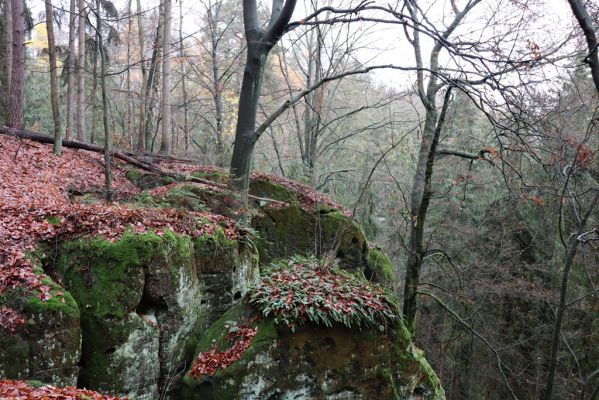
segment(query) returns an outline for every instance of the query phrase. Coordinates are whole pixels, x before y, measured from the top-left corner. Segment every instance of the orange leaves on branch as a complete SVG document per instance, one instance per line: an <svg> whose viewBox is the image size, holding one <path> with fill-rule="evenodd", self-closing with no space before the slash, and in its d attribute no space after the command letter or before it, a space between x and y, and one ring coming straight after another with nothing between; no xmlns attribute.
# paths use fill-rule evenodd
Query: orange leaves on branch
<svg viewBox="0 0 599 400"><path fill-rule="evenodd" d="M535 196L529 196L528 199L529 200L533 203L538 206L542 206L546 203L545 202L542 198Z"/></svg>
<svg viewBox="0 0 599 400"><path fill-rule="evenodd" d="M527 39L527 48L529 51L533 59L539 61L542 57L542 56L539 45L531 39Z"/></svg>

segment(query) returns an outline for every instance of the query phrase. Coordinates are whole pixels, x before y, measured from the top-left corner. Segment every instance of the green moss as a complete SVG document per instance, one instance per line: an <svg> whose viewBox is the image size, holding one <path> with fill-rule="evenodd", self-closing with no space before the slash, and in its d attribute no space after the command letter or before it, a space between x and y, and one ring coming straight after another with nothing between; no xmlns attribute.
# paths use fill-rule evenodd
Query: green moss
<svg viewBox="0 0 599 400"><path fill-rule="evenodd" d="M393 267L393 265L390 258L378 248L371 248L368 253L368 257L366 273L367 278L373 281L381 283L391 287L395 287L397 283L397 279Z"/></svg>
<svg viewBox="0 0 599 400"><path fill-rule="evenodd" d="M219 183L227 183L229 175L226 171L214 170L212 171L199 171L191 174L192 176L211 181Z"/></svg>
<svg viewBox="0 0 599 400"><path fill-rule="evenodd" d="M202 188L192 185L181 185L171 189L163 200L165 202L169 205L175 208L184 209L194 211L207 211L208 207L202 198L198 192Z"/></svg>
<svg viewBox="0 0 599 400"><path fill-rule="evenodd" d="M142 189L149 189L170 184L176 182L174 178L167 176L158 175L151 173L142 173L136 169L130 169L125 173L125 177L131 182L138 187Z"/></svg>
<svg viewBox="0 0 599 400"><path fill-rule="evenodd" d="M125 177L130 181L135 184L137 184L138 183L140 179L142 174L136 169L130 169L125 173Z"/></svg>
<svg viewBox="0 0 599 400"><path fill-rule="evenodd" d="M284 186L272 182L264 179L258 179L250 181L250 189L249 187L250 194L262 197L286 202L297 205L298 201L297 195L292 191Z"/></svg>
<svg viewBox="0 0 599 400"><path fill-rule="evenodd" d="M28 385L33 388L38 388L46 386L47 384L42 382L38 380L28 380L26 381L27 385Z"/></svg>
<svg viewBox="0 0 599 400"><path fill-rule="evenodd" d="M135 207L145 208L146 207L159 207L162 205L160 200L154 198L148 191L144 190L143 192L137 195L131 203Z"/></svg>
<svg viewBox="0 0 599 400"><path fill-rule="evenodd" d="M153 233L139 235L128 232L123 235L122 239L113 243L100 237L79 239L62 245L57 263L57 270L64 278L65 285L69 288L80 307L85 308L85 313L92 313L98 316L122 318L138 304L142 294L145 273L143 267L157 250L163 242L162 238Z"/></svg>
<svg viewBox="0 0 599 400"><path fill-rule="evenodd" d="M70 293L61 288L57 289L53 288L51 293L52 297L47 301L43 301L36 295L31 297L27 300L26 309L29 313L42 312L62 312L73 318L79 318L80 312L77 304Z"/></svg>
<svg viewBox="0 0 599 400"><path fill-rule="evenodd" d="M48 216L47 218L46 216L46 221L50 224L52 225L59 226L61 225L61 221L59 217L53 216Z"/></svg>
<svg viewBox="0 0 599 400"><path fill-rule="evenodd" d="M219 397L224 399L235 398L239 382L239 378L244 376L251 360L255 358L257 354L264 351L266 346L268 346L276 340L278 336L274 322L271 318L267 318L260 321L257 326L257 332L253 339L251 344L243 354L241 358L230 365L226 369L217 371L214 377L223 383L225 390L219 390ZM219 349L223 349L230 345L224 338L229 331L225 326L230 321L248 321L254 314L252 308L243 303L239 303L227 311L223 316L210 326L202 338L197 344L192 361L192 366L199 353L208 351L215 343ZM189 377L189 371L183 378L185 386L184 391L184 398L192 398L194 393L203 381Z"/></svg>
<svg viewBox="0 0 599 400"><path fill-rule="evenodd" d="M323 253L337 249L336 256L349 267L354 267L363 266L366 262L366 257L367 247L365 234L361 226L352 219L346 216L341 211L335 211L321 214L320 225L322 236L320 241L323 247Z"/></svg>

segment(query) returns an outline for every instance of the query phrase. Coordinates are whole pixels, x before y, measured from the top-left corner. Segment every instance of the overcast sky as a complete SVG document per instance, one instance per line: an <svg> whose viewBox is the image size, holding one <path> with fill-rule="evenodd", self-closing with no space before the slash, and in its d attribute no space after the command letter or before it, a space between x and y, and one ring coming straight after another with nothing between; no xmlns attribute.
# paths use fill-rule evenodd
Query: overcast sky
<svg viewBox="0 0 599 400"><path fill-rule="evenodd" d="M398 26L381 25L367 29L368 34L364 40L364 46L359 56L362 61L375 64L414 65L413 50L404 38L403 30ZM541 45L541 53L543 49L543 44L558 40L564 36L572 20L571 13L566 0L532 0L527 3L531 4L529 11L535 16L534 23L530 24L526 37L522 37L523 43L530 38ZM474 32L480 28L481 21L489 18L489 5L505 4L501 7L514 9L511 0L484 0L475 10L458 33ZM197 31L202 10L197 0L183 0L184 30L185 34L192 34ZM449 0L421 0L422 7L428 7L428 16L433 20L441 21L444 17L447 22L451 16ZM378 81L383 82L391 86L400 86L411 85L407 75L393 71L377 71L376 76ZM28 0L35 19L44 9L44 0ZM176 17L172 28L178 29L179 0L175 0L173 12ZM305 9L300 3L292 19L297 20L306 15ZM145 10L155 7L159 4L159 0L147 0L142 2ZM113 0L118 9L124 9L127 4L127 0ZM68 7L68 0L54 0L55 7ZM394 0L376 2L384 6ZM431 43L424 38L424 47L430 47ZM464 0L457 0L458 5L465 4Z"/></svg>

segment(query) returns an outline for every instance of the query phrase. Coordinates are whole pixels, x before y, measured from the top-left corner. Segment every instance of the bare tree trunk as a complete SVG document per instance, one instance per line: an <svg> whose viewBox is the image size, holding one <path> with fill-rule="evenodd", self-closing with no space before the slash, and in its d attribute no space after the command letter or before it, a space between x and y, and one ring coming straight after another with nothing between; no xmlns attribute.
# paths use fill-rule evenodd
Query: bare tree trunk
<svg viewBox="0 0 599 400"><path fill-rule="evenodd" d="M7 126L16 129L24 129L24 86L25 64L25 53L24 40L25 36L24 9L24 5L22 0L9 0L13 3L11 4L12 30L12 58L11 79L9 103L9 112Z"/></svg>
<svg viewBox="0 0 599 400"><path fill-rule="evenodd" d="M170 92L171 90L170 80L171 66L170 42L171 38L171 24L172 4L171 0L164 0L164 21L163 44L163 53L162 62L163 66L162 71L162 112L163 116L162 123L162 129L161 144L159 152L161 154L168 154L170 151L171 132L172 128L170 100L171 96Z"/></svg>
<svg viewBox="0 0 599 400"><path fill-rule="evenodd" d="M587 209L583 217L578 221L577 234L569 237L566 248L566 257L564 269L562 275L562 282L560 292L560 301L557 309L552 341L551 350L549 371L546 385L544 391L544 399L550 400L553 394L553 389L558 363L560 347L563 319L567 310L567 298L569 282L569 274L574 263L580 241L578 239L579 235L582 234L586 226L587 222L599 200L599 194L596 194ZM589 54L584 60L589 66L595 89L596 94L599 94L599 63L598 40L595 32L596 28L584 2L577 0L568 0L571 9L585 37Z"/></svg>
<svg viewBox="0 0 599 400"><path fill-rule="evenodd" d="M95 43L93 61L93 79L91 95L92 97L92 122L90 142L94 143L96 139L97 121L98 118L97 113L98 109L97 98L96 94L98 85L98 61L99 45L98 45L100 38L98 33L96 31L95 39Z"/></svg>
<svg viewBox="0 0 599 400"><path fill-rule="evenodd" d="M282 36L295 8L296 0L273 0L271 19L266 30L262 30L258 17L256 0L244 0L243 5L244 23L247 45L247 55L245 68L239 100L237 125L233 153L230 166L231 176L230 186L238 195L243 207L247 202L252 158L255 145L259 136L256 133L256 115L266 60L270 51Z"/></svg>
<svg viewBox="0 0 599 400"><path fill-rule="evenodd" d="M131 88L131 68L127 68L126 75L127 108L126 125L126 136L129 140L130 147L133 147L133 142L134 142L132 130L132 113ZM132 9L132 0L128 1L127 9L129 18L128 23L128 33L127 44L127 58L126 65L129 66L131 65L131 41L130 41L132 30L132 25L133 23L131 19Z"/></svg>
<svg viewBox="0 0 599 400"><path fill-rule="evenodd" d="M139 128L137 142L136 146L138 151L142 151L146 149L145 138L145 129L144 122L145 116L146 92L148 77L146 63L144 59L145 55L144 48L144 29L141 17L142 9L140 0L136 0L136 5L138 33L138 40L140 52L142 79L142 84L140 94L140 103Z"/></svg>
<svg viewBox="0 0 599 400"><path fill-rule="evenodd" d="M322 115L324 88L321 87L306 96L305 118L304 125L304 174L312 186L316 186L316 167L317 147L319 136ZM307 87L311 86L312 82L319 82L322 78L322 35L319 26L315 27L316 45L310 47L315 47L315 52L309 56L308 82Z"/></svg>
<svg viewBox="0 0 599 400"><path fill-rule="evenodd" d="M187 96L186 77L185 58L183 35L183 13L182 6L183 0L179 0L179 9L180 27L179 31L180 53L181 63L180 61L182 91L183 101L183 118L184 116L183 124L184 146L185 154L187 154L189 150L189 139L188 106L187 102L188 94Z"/></svg>
<svg viewBox="0 0 599 400"><path fill-rule="evenodd" d="M83 0L78 0L79 23L78 30L78 69L77 104L77 140L84 142L86 138L85 109L85 56L86 36L85 32L87 15L85 1Z"/></svg>
<svg viewBox="0 0 599 400"><path fill-rule="evenodd" d="M74 130L75 120L75 49L76 27L76 15L75 0L70 0L69 17L68 53L67 76L67 104L66 111L67 115L66 132L66 139L71 139Z"/></svg>
<svg viewBox="0 0 599 400"><path fill-rule="evenodd" d="M6 24L5 27L5 35L6 56L5 60L6 76L6 94L8 99L7 104L6 124L8 125L10 96L11 90L12 73L13 55L13 34L12 13L12 9L11 0L4 0L4 12Z"/></svg>
<svg viewBox="0 0 599 400"><path fill-rule="evenodd" d="M100 80L102 96L103 119L104 139L104 159L106 202L112 202L112 194L111 183L112 179L111 172L111 151L112 143L108 122L108 108L106 88L106 57L103 44L102 22L101 13L100 0L96 0L96 6L97 28L99 40L100 63L101 69L100 76Z"/></svg>
<svg viewBox="0 0 599 400"><path fill-rule="evenodd" d="M54 141L53 150L55 155L61 155L62 151L62 142L61 127L58 103L57 76L55 43L55 39L53 21L53 9L51 0L45 0L46 24L48 43L49 62L50 70L50 81L51 103L54 125Z"/></svg>
<svg viewBox="0 0 599 400"><path fill-rule="evenodd" d="M224 158L225 152L223 134L223 118L222 95L223 86L219 74L218 50L220 39L217 31L217 27L220 11L220 4L214 6L209 2L207 10L208 21L210 30L211 52L211 65L212 85L211 89L215 110L216 129L217 149L217 166L224 166L226 162Z"/></svg>
<svg viewBox="0 0 599 400"><path fill-rule="evenodd" d="M441 114L438 114L436 103L437 95L441 87L435 74L439 69L439 54L445 41L459 25L472 8L479 4L481 0L473 0L466 5L462 11L457 12L452 22L447 29L435 43L430 53L430 63L427 70L432 72L428 74L428 82L425 86L424 66L418 28L413 30L413 37L410 41L413 47L417 68L417 92L425 111L425 118L416 170L414 175L410 198L410 213L411 219L406 267L403 304L403 312L406 324L411 334L415 337L417 311L418 307L418 291L419 279L425 253L424 236L425 223L432 192L431 180L433 171L436 148L443 125L446 109L449 101L450 89L446 93ZM410 3L405 3L414 21L418 21L418 10Z"/></svg>
<svg viewBox="0 0 599 400"><path fill-rule="evenodd" d="M144 139L147 151L152 151L152 126L150 118L153 112L155 98L151 97L153 91L155 96L158 92L156 75L159 73L161 42L163 22L163 7L160 7L159 17L154 43L148 78L144 94L143 115L143 121L142 125L144 134Z"/></svg>

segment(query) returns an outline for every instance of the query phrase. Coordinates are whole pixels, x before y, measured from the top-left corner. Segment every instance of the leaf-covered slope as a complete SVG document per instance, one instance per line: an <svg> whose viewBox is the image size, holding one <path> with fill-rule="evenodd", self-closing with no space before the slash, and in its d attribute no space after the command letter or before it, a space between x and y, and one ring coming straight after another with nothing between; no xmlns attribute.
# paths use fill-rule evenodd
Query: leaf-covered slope
<svg viewBox="0 0 599 400"><path fill-rule="evenodd" d="M159 234L166 229L192 236L198 236L214 232L217 226L222 226L229 237L237 236L233 221L223 216L202 212L187 212L171 209L135 208L117 203L108 206L100 202L93 204L73 203L70 197L71 193L102 193L104 184L102 155L85 151L66 149L61 157L53 156L51 146L0 135L0 245L0 294L9 288L22 287L39 292L40 300L47 301L51 296L50 288L43 283L44 275L34 272L32 264L26 254L34 250L37 243L57 238L66 239L82 236L102 236L113 240L121 236L128 228L139 234L152 230ZM113 171L113 188L116 199L124 200L140 192L127 178L124 165L117 164ZM0 315L0 326L11 329L22 321L17 312L5 307Z"/></svg>

